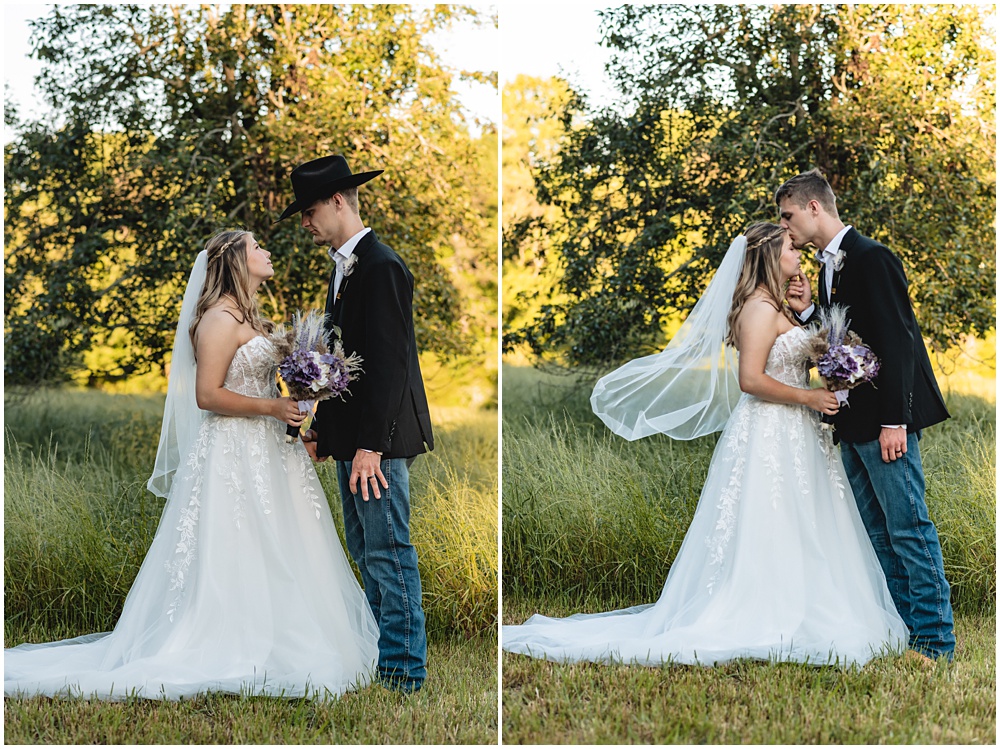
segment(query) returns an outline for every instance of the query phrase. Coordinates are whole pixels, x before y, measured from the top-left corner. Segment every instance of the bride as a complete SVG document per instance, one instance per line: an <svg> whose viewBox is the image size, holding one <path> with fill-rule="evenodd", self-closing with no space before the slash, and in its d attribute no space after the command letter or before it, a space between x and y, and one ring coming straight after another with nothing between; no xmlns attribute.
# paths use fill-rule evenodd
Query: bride
<svg viewBox="0 0 1000 749"><path fill-rule="evenodd" d="M561 620L536 614L523 625L502 627L503 649L553 661L619 662L647 665L670 663L713 665L739 658L838 665L861 664L880 654L903 652L909 634L895 609L829 431L820 428L820 415L837 412L836 396L824 389L808 389L808 363L803 349L809 336L782 305L784 283L799 273L799 254L780 225L757 223L733 243L708 289L664 352L629 362L599 381L591 398L594 410L614 432L630 440L660 432L683 440L722 430L692 522L656 603L599 614L577 614ZM739 349L738 360L726 343Z"/></svg>
<svg viewBox="0 0 1000 749"><path fill-rule="evenodd" d="M183 301L175 341L159 448L149 489L167 500L155 536L132 586L115 630L52 643L22 645L4 652L5 695L83 696L116 701L131 696L171 700L214 691L253 695L328 698L368 684L377 659L378 626L343 551L319 480L301 442L285 444L285 424L299 426L304 417L293 400L279 397L275 379L277 366L267 336L273 326L259 316L255 290L274 273L268 255L247 231L223 231L211 239L196 260Z"/></svg>

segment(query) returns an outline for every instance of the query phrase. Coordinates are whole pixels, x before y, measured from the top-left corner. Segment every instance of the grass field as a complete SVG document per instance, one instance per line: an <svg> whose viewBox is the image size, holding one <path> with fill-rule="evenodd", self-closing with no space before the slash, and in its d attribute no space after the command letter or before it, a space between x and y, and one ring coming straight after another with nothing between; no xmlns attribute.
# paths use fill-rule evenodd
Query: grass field
<svg viewBox="0 0 1000 749"><path fill-rule="evenodd" d="M503 653L503 742L513 743L991 743L996 737L995 651L996 545L995 391L991 378L965 375L956 389L943 382L953 419L927 430L921 443L930 511L941 536L947 574L952 584L959 643L955 665L927 674L898 659L885 659L855 671L743 662L712 669L688 667L659 668L555 664ZM589 389L568 378L505 364L503 371L503 623L519 623L535 612L561 616L583 611L602 611L655 601L692 517L715 444L715 435L685 443L654 436L631 444L612 435L589 410Z"/></svg>
<svg viewBox="0 0 1000 749"><path fill-rule="evenodd" d="M210 695L180 702L137 701L113 703L37 698L22 700L5 699L4 739L6 744L402 744L462 744L497 743L497 690L496 637L487 634L470 638L451 636L431 639L428 653L429 675L422 691L408 697L372 686L325 705L302 699L247 698L225 695Z"/></svg>
<svg viewBox="0 0 1000 749"><path fill-rule="evenodd" d="M418 551L429 635L429 676L421 693L405 698L373 686L325 706L306 701L212 695L177 703L142 701L118 704L43 699L5 700L5 741L18 743L495 743L497 734L497 412L433 407L437 449L413 464L411 534ZM58 639L112 628L156 528L162 503L144 489L157 445L162 396L111 395L92 391L46 391L24 394L8 391L5 397L4 515L5 535L5 646ZM339 530L341 516L334 472L330 463L317 466Z"/></svg>
<svg viewBox="0 0 1000 749"><path fill-rule="evenodd" d="M681 666L656 668L556 663L503 653L503 740L505 744L601 744L605 743L696 744L868 744L891 743L924 744L990 744L996 741L996 695L995 680L996 618L991 616L958 615L955 628L959 643L954 664L928 673L897 658L876 661L855 672L790 664L773 665L744 661L713 668ZM538 604L504 596L505 620L523 621ZM578 602L545 601L541 608L554 615L573 613ZM603 605L601 600L582 601L586 608L596 610Z"/></svg>

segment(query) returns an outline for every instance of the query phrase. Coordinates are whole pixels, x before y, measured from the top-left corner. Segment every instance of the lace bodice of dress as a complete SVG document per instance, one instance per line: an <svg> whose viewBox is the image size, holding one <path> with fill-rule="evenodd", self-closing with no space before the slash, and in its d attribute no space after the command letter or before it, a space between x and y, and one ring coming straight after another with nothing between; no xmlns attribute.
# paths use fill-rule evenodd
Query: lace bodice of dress
<svg viewBox="0 0 1000 749"><path fill-rule="evenodd" d="M278 397L279 393L276 382L277 363L274 361L272 345L265 336L257 336L238 348L229 367L224 383L225 388L239 394L251 397L270 398Z"/></svg>
<svg viewBox="0 0 1000 749"><path fill-rule="evenodd" d="M782 383L793 387L804 388L808 386L808 363L805 353L805 344L809 336L803 328L795 327L777 337L769 353L765 368L765 373Z"/></svg>

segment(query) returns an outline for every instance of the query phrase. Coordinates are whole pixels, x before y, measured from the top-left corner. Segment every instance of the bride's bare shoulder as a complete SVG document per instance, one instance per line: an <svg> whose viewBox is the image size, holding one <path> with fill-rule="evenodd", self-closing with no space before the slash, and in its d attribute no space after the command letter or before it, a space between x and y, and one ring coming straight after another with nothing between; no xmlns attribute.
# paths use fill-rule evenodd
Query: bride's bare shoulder
<svg viewBox="0 0 1000 749"><path fill-rule="evenodd" d="M211 316L216 316L220 314L231 316L235 315L238 320L239 314L238 309L234 303L227 299L220 299L204 311L203 317Z"/></svg>
<svg viewBox="0 0 1000 749"><path fill-rule="evenodd" d="M773 300L764 292L757 290L748 297L740 313L739 318L740 324L744 325L748 322L752 322L752 324L759 324L765 320L773 320L781 316L780 310L776 309Z"/></svg>
<svg viewBox="0 0 1000 749"><path fill-rule="evenodd" d="M745 302L736 321L736 329L737 348L742 353L756 341L763 341L768 347L777 335L782 315L775 307L773 301L766 294L755 292Z"/></svg>
<svg viewBox="0 0 1000 749"><path fill-rule="evenodd" d="M233 313L229 306L220 301L207 309L202 315L197 327L193 341L196 349L204 348L201 344L209 342L213 345L224 345L231 340L239 343L242 324Z"/></svg>
<svg viewBox="0 0 1000 749"><path fill-rule="evenodd" d="M769 293L765 290L761 288L756 288L747 298L747 304L762 304L775 311L775 302Z"/></svg>

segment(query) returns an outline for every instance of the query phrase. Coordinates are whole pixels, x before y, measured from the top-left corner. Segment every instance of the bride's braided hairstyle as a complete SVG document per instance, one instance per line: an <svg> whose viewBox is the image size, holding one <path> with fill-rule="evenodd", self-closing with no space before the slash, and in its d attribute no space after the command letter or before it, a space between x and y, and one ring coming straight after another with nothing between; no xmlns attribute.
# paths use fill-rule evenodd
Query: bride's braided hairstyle
<svg viewBox="0 0 1000 749"><path fill-rule="evenodd" d="M765 292L765 299L781 312L794 324L799 325L789 310L783 303L784 293L781 282L780 261L785 231L783 227L775 224L760 222L751 225L744 233L747 243L745 259L734 294L731 308L727 320L727 330L725 343L736 348L735 324L747 300L761 287Z"/></svg>
<svg viewBox="0 0 1000 749"><path fill-rule="evenodd" d="M261 316L251 284L247 263L247 240L252 236L250 232L242 230L224 230L213 236L206 245L207 259L206 280L198 300L190 331L191 339L194 344L196 331L205 312L220 302L223 296L228 295L235 304L243 322L249 322L254 329L262 333L270 333L275 325Z"/></svg>

